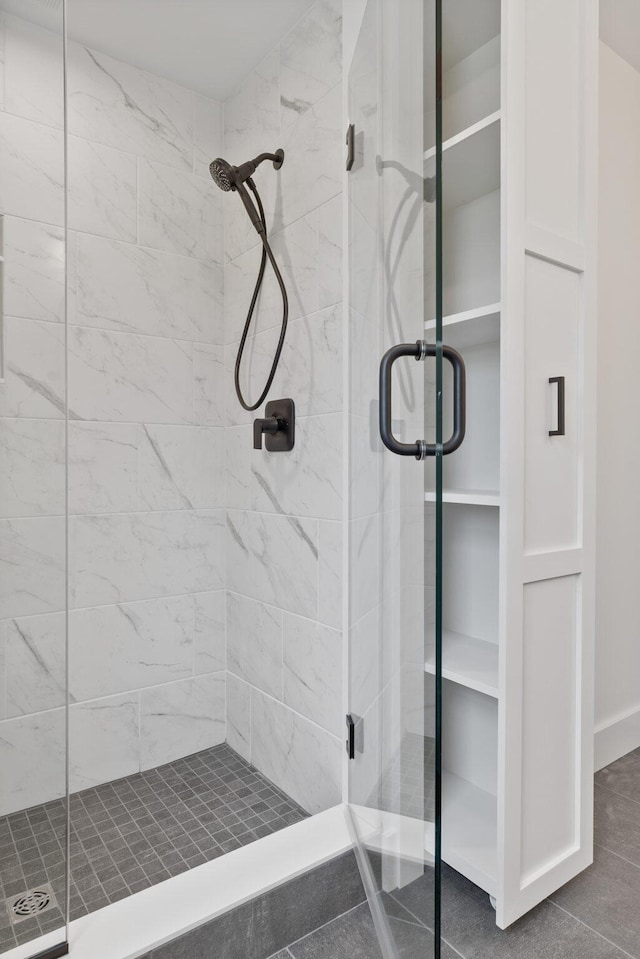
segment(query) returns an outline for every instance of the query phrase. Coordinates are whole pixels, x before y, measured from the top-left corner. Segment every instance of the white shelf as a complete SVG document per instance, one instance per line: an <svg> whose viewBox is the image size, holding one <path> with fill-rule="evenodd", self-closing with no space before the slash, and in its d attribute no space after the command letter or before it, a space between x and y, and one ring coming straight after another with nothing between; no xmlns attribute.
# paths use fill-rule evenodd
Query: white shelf
<svg viewBox="0 0 640 959"><path fill-rule="evenodd" d="M443 491L443 502L449 504L469 505L493 507L500 507L500 494L496 491L472 490L461 490L449 489ZM436 502L436 493L428 490L425 494L425 502Z"/></svg>
<svg viewBox="0 0 640 959"><path fill-rule="evenodd" d="M465 780L444 770L443 774L442 795L442 857L444 861L492 896L497 895L497 798Z"/></svg>
<svg viewBox="0 0 640 959"><path fill-rule="evenodd" d="M498 341L500 337L500 326L501 306L499 302L443 317L443 336L447 344L459 349L468 349L481 344ZM436 327L436 320L425 321L425 333L434 332Z"/></svg>
<svg viewBox="0 0 640 959"><path fill-rule="evenodd" d="M498 699L498 680L499 654L498 645L444 629L442 641L443 658L442 669L443 678L491 697ZM430 674L435 674L435 649L430 649L427 654L425 665L425 671Z"/></svg>
<svg viewBox="0 0 640 959"><path fill-rule="evenodd" d="M449 209L463 205L500 188L500 128L501 112L496 111L443 143L443 209ZM432 175L431 162L435 157L435 147L425 151L426 175Z"/></svg>

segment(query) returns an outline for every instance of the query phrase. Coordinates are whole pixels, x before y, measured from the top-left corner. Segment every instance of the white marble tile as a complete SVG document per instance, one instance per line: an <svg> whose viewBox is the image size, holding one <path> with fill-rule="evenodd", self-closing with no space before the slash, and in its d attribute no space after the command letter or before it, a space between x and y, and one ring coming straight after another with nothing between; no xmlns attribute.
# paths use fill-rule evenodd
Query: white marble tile
<svg viewBox="0 0 640 959"><path fill-rule="evenodd" d="M0 418L0 517L52 515L61 515L65 511L65 434L63 421Z"/></svg>
<svg viewBox="0 0 640 959"><path fill-rule="evenodd" d="M81 608L104 604L214 590L224 587L225 563L224 514L220 511L183 511L76 517L71 521L71 576L75 589L73 606Z"/></svg>
<svg viewBox="0 0 640 959"><path fill-rule="evenodd" d="M250 743L251 733L251 687L231 673L226 673L226 742L247 761L251 761L251 747Z"/></svg>
<svg viewBox="0 0 640 959"><path fill-rule="evenodd" d="M343 585L344 581L343 570L343 527L342 522L331 522L321 521L319 525L319 610L318 617L320 622L337 628L342 628L343 618Z"/></svg>
<svg viewBox="0 0 640 959"><path fill-rule="evenodd" d="M139 705L137 693L127 693L71 706L69 710L69 784L71 793L134 774L139 771Z"/></svg>
<svg viewBox="0 0 640 959"><path fill-rule="evenodd" d="M223 128L223 103L203 96L193 94L193 105L194 119L193 123L194 163L193 172L206 178L210 177L209 166L213 159L224 155Z"/></svg>
<svg viewBox="0 0 640 959"><path fill-rule="evenodd" d="M341 413L309 417L297 417L295 447L290 454L275 455L265 451L251 451L251 475L252 509L263 512L273 512L327 519L340 519L342 515L342 495L343 473L342 440L343 418Z"/></svg>
<svg viewBox="0 0 640 959"><path fill-rule="evenodd" d="M68 368L69 408L71 418L107 421L178 423L191 423L193 415L193 347L189 342L126 334L112 333L72 326L68 333Z"/></svg>
<svg viewBox="0 0 640 959"><path fill-rule="evenodd" d="M339 302L343 301L343 196L339 195L321 207L318 212L319 222L319 305L321 309Z"/></svg>
<svg viewBox="0 0 640 959"><path fill-rule="evenodd" d="M278 370L275 377L270 395L274 397L292 396L295 400L297 416L304 416L341 411L343 400L342 367L343 361L342 328L342 306L336 306L307 317L294 321L289 324ZM270 369L279 332L275 329L257 335L245 352L246 362L242 367L241 382L245 396L253 397L264 385ZM253 416L244 412L235 398L233 383L233 373L237 348L235 344L228 347L226 352L228 412L228 423L234 425L251 422Z"/></svg>
<svg viewBox="0 0 640 959"><path fill-rule="evenodd" d="M318 525L316 521L293 517L234 511L227 511L227 586L233 591L292 612L313 617L317 614Z"/></svg>
<svg viewBox="0 0 640 959"><path fill-rule="evenodd" d="M67 182L68 200L68 221L70 229L135 243L137 238L137 162L135 156L73 136L68 138Z"/></svg>
<svg viewBox="0 0 640 959"><path fill-rule="evenodd" d="M18 17L5 14L5 109L9 113L62 129L64 100L63 85L63 56L62 15L59 19L60 29L57 33Z"/></svg>
<svg viewBox="0 0 640 959"><path fill-rule="evenodd" d="M377 512L383 508L384 491L388 477L386 452L380 440L378 417L378 402L370 408L369 418L354 415L348 418L349 430L349 491L350 513L351 518L366 516ZM409 438L394 420L394 428L399 438L409 443Z"/></svg>
<svg viewBox="0 0 640 959"><path fill-rule="evenodd" d="M71 514L82 513L127 512L138 508L138 426L134 424L90 423L70 422L68 435L69 483L69 510Z"/></svg>
<svg viewBox="0 0 640 959"><path fill-rule="evenodd" d="M193 603L191 597L175 597L71 611L69 621L69 686L72 699L81 702L188 677L193 673Z"/></svg>
<svg viewBox="0 0 640 959"><path fill-rule="evenodd" d="M64 329L62 324L38 322L6 316L4 326L6 364L5 369L5 382L0 385L0 409L3 416L50 418L58 419L64 417L65 407L64 377L65 373L65 350Z"/></svg>
<svg viewBox="0 0 640 959"><path fill-rule="evenodd" d="M13 519L0 521L0 619L18 617L61 610L65 603L65 526L64 517L38 517L26 519Z"/></svg>
<svg viewBox="0 0 640 959"><path fill-rule="evenodd" d="M227 458L226 474L227 488L227 495L226 506L230 509L243 510L251 508L251 461L253 454L253 434L251 426L247 425L226 428Z"/></svg>
<svg viewBox="0 0 640 959"><path fill-rule="evenodd" d="M141 160L138 167L138 219L139 241L141 245L182 255L212 260L220 265L224 258L222 194L211 179L206 179L188 172L179 171L165 165Z"/></svg>
<svg viewBox="0 0 640 959"><path fill-rule="evenodd" d="M264 151L275 151L281 144L273 142L280 132L279 99L279 56L276 50L271 54L244 80L239 88L224 104L224 136L225 156L231 164L239 164Z"/></svg>
<svg viewBox="0 0 640 959"><path fill-rule="evenodd" d="M220 428L142 425L139 429L139 509L206 509L225 508L225 430Z"/></svg>
<svg viewBox="0 0 640 959"><path fill-rule="evenodd" d="M277 51L270 55L246 78L237 92L227 100L224 106L224 156L231 164L240 164L265 151L273 152L284 145L280 142L279 91L279 55ZM256 244L257 235L239 199L231 194L224 197L225 239L225 256L233 260ZM255 181L265 207L268 231L273 232L275 210L279 193L280 174L267 164L256 173Z"/></svg>
<svg viewBox="0 0 640 959"><path fill-rule="evenodd" d="M283 700L285 704L338 737L342 734L344 719L342 709L342 660L343 646L341 633L311 620L285 613L283 617Z"/></svg>
<svg viewBox="0 0 640 959"><path fill-rule="evenodd" d="M0 724L0 767L3 773L0 779L0 815L5 815L64 796L66 788L66 755L65 712L62 708L6 721Z"/></svg>
<svg viewBox="0 0 640 959"><path fill-rule="evenodd" d="M233 260L250 250L261 245L260 239L239 197L230 192L222 196L222 204L224 216L224 232L225 260ZM267 162L256 171L253 178L260 196L265 214L268 235L270 240L275 238L276 232L281 226L281 217L277 217L280 209L280 181L281 175L280 171L275 171L271 163ZM253 158L255 151L246 147L246 158ZM244 151L238 151L237 155L242 156L241 163L245 158ZM257 151L262 152L263 147L259 146Z"/></svg>
<svg viewBox="0 0 640 959"><path fill-rule="evenodd" d="M194 379L193 390L194 420L195 424L206 426L224 426L226 421L226 394L225 351L223 347L215 346L196 345L193 352L193 373Z"/></svg>
<svg viewBox="0 0 640 959"><path fill-rule="evenodd" d="M349 697L350 707L356 715L363 717L372 707L381 693L382 647L382 638L380 616L380 607L376 607L350 627L348 644L349 666Z"/></svg>
<svg viewBox="0 0 640 959"><path fill-rule="evenodd" d="M31 319L64 322L65 312L65 248L64 231L60 228L32 221L6 216L4 222L4 311L6 315Z"/></svg>
<svg viewBox="0 0 640 959"><path fill-rule="evenodd" d="M252 763L266 776L313 815L341 802L342 742L280 703L252 688L251 722Z"/></svg>
<svg viewBox="0 0 640 959"><path fill-rule="evenodd" d="M283 683L282 610L228 591L227 596L227 667L230 672L278 699L282 699Z"/></svg>
<svg viewBox="0 0 640 959"><path fill-rule="evenodd" d="M216 745L225 740L225 673L215 673L142 691L140 695L141 707L141 769L148 769Z"/></svg>
<svg viewBox="0 0 640 959"><path fill-rule="evenodd" d="M289 319L293 320L317 311L319 306L318 239L318 213L312 213L293 224L275 236L272 241L272 249L286 285L289 305ZM227 341L234 342L240 339L260 264L261 247L256 247L232 261L227 262L225 269L225 310L227 322ZM267 267L260 296L252 322L252 333L280 326L283 308L281 292L270 263Z"/></svg>
<svg viewBox="0 0 640 959"><path fill-rule="evenodd" d="M16 216L62 226L64 218L64 148L62 132L46 126L5 113L0 113L0 207L5 215Z"/></svg>
<svg viewBox="0 0 640 959"><path fill-rule="evenodd" d="M349 621L352 625L380 603L380 554L382 546L380 531L380 516L374 515L350 521L348 532L349 540Z"/></svg>
<svg viewBox="0 0 640 959"><path fill-rule="evenodd" d="M4 110L5 104L5 21L5 14L0 11L0 109Z"/></svg>
<svg viewBox="0 0 640 959"><path fill-rule="evenodd" d="M274 222L275 229L293 222L341 193L344 173L344 139L342 105L342 84L338 84L317 103L284 130L281 145L285 152L285 161L280 172L276 216Z"/></svg>
<svg viewBox="0 0 640 959"><path fill-rule="evenodd" d="M65 706L66 702L66 633L64 612L54 613L11 620L7 622L6 652L7 684L7 713L10 718Z"/></svg>
<svg viewBox="0 0 640 959"><path fill-rule="evenodd" d="M182 169L191 169L193 160L192 95L189 91L161 78L100 53L88 50L72 42L68 52L68 115L69 133Z"/></svg>
<svg viewBox="0 0 640 959"><path fill-rule="evenodd" d="M220 671L226 669L226 594L224 588L213 592L199 593L194 596L194 670L196 675Z"/></svg>
<svg viewBox="0 0 640 959"><path fill-rule="evenodd" d="M223 269L214 263L143 248L98 237L79 235L78 240L78 324L124 332L134 332L208 343L224 343L223 284Z"/></svg>
<svg viewBox="0 0 640 959"><path fill-rule="evenodd" d="M286 126L309 109L342 79L342 0L318 0L311 9L285 38L280 45L280 95L282 124Z"/></svg>
<svg viewBox="0 0 640 959"><path fill-rule="evenodd" d="M4 720L7 715L7 689L6 666L6 644L7 622L0 623L0 720ZM0 48L2 37L2 19L0 16ZM2 69L2 65L0 60L0 74Z"/></svg>

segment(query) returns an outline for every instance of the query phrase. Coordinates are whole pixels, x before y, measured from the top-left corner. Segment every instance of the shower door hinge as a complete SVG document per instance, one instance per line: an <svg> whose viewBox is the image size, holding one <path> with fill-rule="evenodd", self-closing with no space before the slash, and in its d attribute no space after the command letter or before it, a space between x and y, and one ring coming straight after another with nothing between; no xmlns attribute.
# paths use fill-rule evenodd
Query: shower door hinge
<svg viewBox="0 0 640 959"><path fill-rule="evenodd" d="M351 714L346 715L347 735L346 747L348 758L351 760L355 758L355 723Z"/></svg>
<svg viewBox="0 0 640 959"><path fill-rule="evenodd" d="M347 153L346 169L349 173L353 168L355 160L355 128L354 124L349 124L346 137Z"/></svg>
<svg viewBox="0 0 640 959"><path fill-rule="evenodd" d="M363 720L354 714L347 714L346 719L347 731L346 750L349 759L355 759L356 752L363 753L364 749L364 743Z"/></svg>

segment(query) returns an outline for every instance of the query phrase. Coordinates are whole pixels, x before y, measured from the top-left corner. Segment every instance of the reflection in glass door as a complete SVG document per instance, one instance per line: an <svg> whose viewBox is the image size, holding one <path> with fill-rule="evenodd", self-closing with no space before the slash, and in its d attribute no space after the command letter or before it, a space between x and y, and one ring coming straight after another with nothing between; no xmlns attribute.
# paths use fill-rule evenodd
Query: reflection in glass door
<svg viewBox="0 0 640 959"><path fill-rule="evenodd" d="M438 176L441 157L441 125L436 100L436 45L440 26L438 4L412 0L368 0L349 76L349 112L353 142L349 189L349 577L350 734L349 813L356 850L383 956L439 956L439 791L438 770L440 631L438 574L442 455L458 447L464 435L464 368L457 354L441 344L441 233ZM440 403L443 357L453 366L454 410L452 437L443 444ZM425 493L425 461L431 463L429 492ZM425 322L431 331L425 342Z"/></svg>

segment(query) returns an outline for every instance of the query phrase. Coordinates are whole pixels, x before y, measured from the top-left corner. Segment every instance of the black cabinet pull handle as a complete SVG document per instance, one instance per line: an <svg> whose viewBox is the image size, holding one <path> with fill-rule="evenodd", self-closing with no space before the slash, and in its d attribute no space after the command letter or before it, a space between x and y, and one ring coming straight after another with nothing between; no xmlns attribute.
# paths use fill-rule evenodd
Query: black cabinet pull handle
<svg viewBox="0 0 640 959"><path fill-rule="evenodd" d="M417 440L413 443L402 443L394 437L392 430L392 368L396 360L402 357L411 356L418 360L436 356L437 348L435 344L429 344L422 340L413 343L396 345L388 350L382 358L380 366L379 387L379 425L381 438L385 446L396 455L409 456L422 460L437 453L437 444L429 444L424 440ZM454 426L452 436L442 446L442 454L447 455L458 449L464 440L466 428L466 374L464 362L460 354L451 347L442 346L443 357L452 364L454 375Z"/></svg>
<svg viewBox="0 0 640 959"><path fill-rule="evenodd" d="M566 405L565 394L565 376L549 377L549 384L557 384L557 430L549 430L549 436L564 436L566 431L565 410Z"/></svg>

